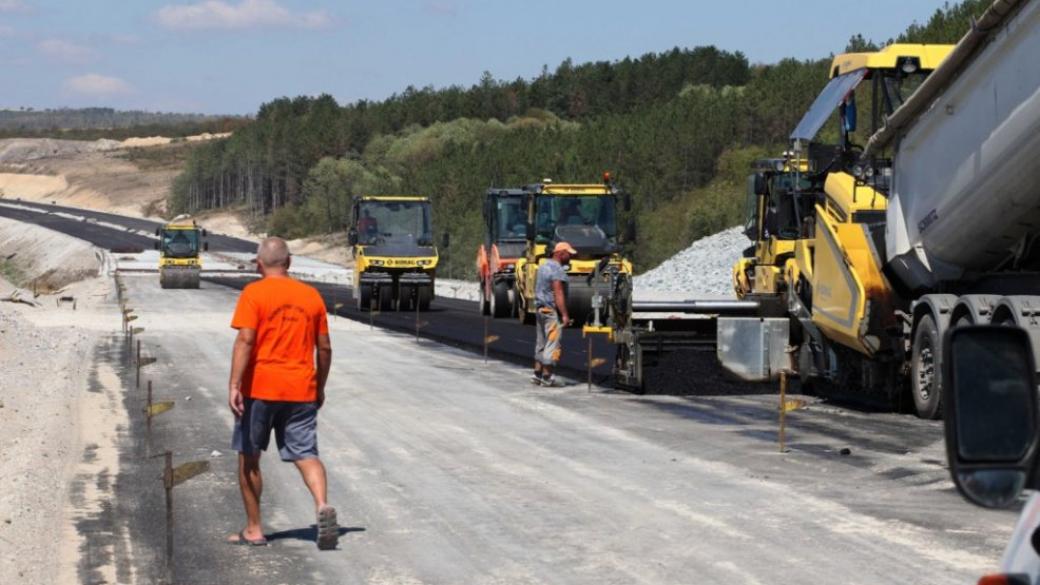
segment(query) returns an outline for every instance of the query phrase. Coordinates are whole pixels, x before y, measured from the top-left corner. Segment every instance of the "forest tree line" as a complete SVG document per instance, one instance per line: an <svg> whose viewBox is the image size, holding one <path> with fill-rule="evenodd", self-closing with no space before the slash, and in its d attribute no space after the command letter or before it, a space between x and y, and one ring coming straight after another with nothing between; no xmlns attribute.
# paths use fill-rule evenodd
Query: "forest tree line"
<svg viewBox="0 0 1040 585"><path fill-rule="evenodd" d="M524 185L550 176L555 182L591 182L608 169L633 196L640 242L630 250L638 271L648 269L698 238L740 222L745 176L753 158L776 154L786 146L787 136L827 80L829 58L805 61L788 59L769 65L751 65L743 54L700 46L621 60L574 65L569 59L533 79L497 80L488 72L473 87L413 88L381 101L361 101L341 106L329 95L277 99L262 106L253 121L236 130L231 138L195 148L185 170L175 183L170 209L178 213L230 207L243 210L271 233L291 237L340 232L345 229L351 197L365 193L414 193L432 197L437 232L451 232L454 250L448 256L456 275L472 273L472 254L481 236L480 202L487 187ZM971 0L939 9L927 23L913 25L896 40L907 42L954 42L967 30L968 22L990 3L986 0ZM848 48L863 51L878 46L858 35L851 38Z"/></svg>

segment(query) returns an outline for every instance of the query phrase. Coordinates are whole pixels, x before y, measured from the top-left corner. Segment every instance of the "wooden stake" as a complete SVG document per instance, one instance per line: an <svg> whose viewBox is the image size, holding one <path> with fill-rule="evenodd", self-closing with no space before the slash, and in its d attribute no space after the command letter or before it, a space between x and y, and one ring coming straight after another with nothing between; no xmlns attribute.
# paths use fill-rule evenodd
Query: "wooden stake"
<svg viewBox="0 0 1040 585"><path fill-rule="evenodd" d="M780 377L780 402L779 425L779 452L784 454L785 450L786 413L786 396L788 380L786 372L781 372Z"/></svg>

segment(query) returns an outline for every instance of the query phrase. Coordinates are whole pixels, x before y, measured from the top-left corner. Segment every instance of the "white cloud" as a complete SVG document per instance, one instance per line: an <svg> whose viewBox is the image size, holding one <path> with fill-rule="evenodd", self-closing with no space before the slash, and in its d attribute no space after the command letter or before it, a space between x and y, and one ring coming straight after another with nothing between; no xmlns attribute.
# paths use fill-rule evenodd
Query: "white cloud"
<svg viewBox="0 0 1040 585"><path fill-rule="evenodd" d="M67 91L90 97L106 97L133 93L133 88L122 79L92 73L66 79L64 86Z"/></svg>
<svg viewBox="0 0 1040 585"><path fill-rule="evenodd" d="M156 18L161 25L173 29L244 29L266 27L321 28L332 24L332 19L325 10L302 13L295 13L281 6L274 0L242 0L237 4L221 0L207 0L193 4L165 6L158 11Z"/></svg>
<svg viewBox="0 0 1040 585"><path fill-rule="evenodd" d="M53 59L70 63L84 63L92 60L95 56L94 50L86 46L62 39L51 38L43 40L37 44L37 49L46 56Z"/></svg>
<svg viewBox="0 0 1040 585"><path fill-rule="evenodd" d="M0 12L22 12L27 10L27 5L21 0L0 0Z"/></svg>

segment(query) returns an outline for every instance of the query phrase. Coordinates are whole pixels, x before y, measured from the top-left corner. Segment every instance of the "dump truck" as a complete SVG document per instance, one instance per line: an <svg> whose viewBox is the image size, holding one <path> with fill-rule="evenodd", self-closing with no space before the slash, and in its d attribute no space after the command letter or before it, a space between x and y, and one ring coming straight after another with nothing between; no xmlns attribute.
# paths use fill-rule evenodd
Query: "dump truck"
<svg viewBox="0 0 1040 585"><path fill-rule="evenodd" d="M348 238L355 264L353 274L353 296L358 310L429 310L434 294L438 254L433 238L431 201L428 197L403 195L357 196L353 203Z"/></svg>
<svg viewBox="0 0 1040 585"><path fill-rule="evenodd" d="M201 252L208 249L208 243L203 240L208 234L192 218L182 215L156 229L155 234L158 238L154 245L155 249L159 251L159 268L160 286L164 289L199 289L202 266Z"/></svg>
<svg viewBox="0 0 1040 585"><path fill-rule="evenodd" d="M894 406L909 406L923 419L941 416L945 333L970 324L996 324L1022 327L1032 339L1034 353L1040 346L1036 315L1040 314L1040 167L1033 162L1040 153L1040 75L1034 60L1040 52L1040 2L999 0L993 3L956 46L926 46L896 45L878 53L836 57L831 81L791 135L792 149L784 161L786 171L805 172L809 185L794 182L792 202L810 198L813 211L801 219L791 255L764 267L742 261L735 273L738 291L755 291L761 268L770 272L785 306L783 315L766 315L754 294L729 304L747 303L745 314L717 318L717 355L726 369L763 380L789 369L816 389L879 398ZM876 79L881 61L893 64L881 71L881 83L874 84L873 109L878 128L861 147L850 138L857 122L855 89L863 80ZM820 145L817 134L836 110L839 145ZM756 196L772 196L760 180ZM757 292L769 292L769 274Z"/></svg>
<svg viewBox="0 0 1040 585"><path fill-rule="evenodd" d="M517 260L526 253L527 191L520 189L491 188L486 191L483 209L484 225L483 240L477 251L476 266L479 283L479 307L481 314L497 318L514 317L516 306L514 298Z"/></svg>
<svg viewBox="0 0 1040 585"><path fill-rule="evenodd" d="M516 261L514 292L517 318L524 323L532 323L535 317L534 291L537 269L550 257L553 244L562 241L570 243L577 252L567 267L568 275L566 293L568 313L578 326L598 320L605 323L616 310L621 314L628 313L625 304L631 297L632 264L622 253L622 241L634 241L634 224L628 224L625 235L618 232L618 208L628 211L631 206L631 196L617 188L608 172L600 184L555 184L549 179L525 186L527 212L526 217L524 254Z"/></svg>
<svg viewBox="0 0 1040 585"><path fill-rule="evenodd" d="M1040 313L1040 167L1035 162L1040 155L1040 71L1035 60L1040 51L1040 3L1035 0L997 0L989 7L938 68L890 117L865 145L857 174L861 182L880 188L887 196L883 237L874 237L876 256L881 259L898 328L861 331L856 338L873 344L871 336L898 351L918 414L932 419L941 416L943 339L947 330L968 324L995 324L1021 327L1031 336L1033 352L1040 351L1040 330L1036 316ZM844 270L843 278L860 278L857 270Z"/></svg>

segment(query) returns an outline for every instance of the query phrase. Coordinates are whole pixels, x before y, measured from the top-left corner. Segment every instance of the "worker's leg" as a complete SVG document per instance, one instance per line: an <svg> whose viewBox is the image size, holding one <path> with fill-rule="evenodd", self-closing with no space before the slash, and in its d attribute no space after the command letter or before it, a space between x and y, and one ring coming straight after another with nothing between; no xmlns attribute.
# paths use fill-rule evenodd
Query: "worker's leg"
<svg viewBox="0 0 1040 585"><path fill-rule="evenodd" d="M327 479L325 467L319 458L311 458L293 461L294 462L314 500L316 510L327 504Z"/></svg>
<svg viewBox="0 0 1040 585"><path fill-rule="evenodd" d="M245 399L243 415L236 419L231 447L238 452L238 477L240 490L247 519L246 528L238 535L234 535L230 538L235 541L243 537L250 541L261 541L263 537L260 504L263 488L263 480L260 468L260 459L262 451L266 448L270 433L269 413L263 401Z"/></svg>
<svg viewBox="0 0 1040 585"><path fill-rule="evenodd" d="M263 489L263 481L260 466L260 454L250 455L239 453L239 484L247 519L246 526L242 533L245 538L251 540L256 540L264 538L261 519L260 503Z"/></svg>
<svg viewBox="0 0 1040 585"><path fill-rule="evenodd" d="M281 411L275 421L275 434L282 460L294 462L315 502L315 506L318 510L327 503L327 479L325 467L319 458L317 436L317 415L318 409L316 403L282 403Z"/></svg>
<svg viewBox="0 0 1040 585"><path fill-rule="evenodd" d="M532 382L537 384L540 383L544 376L543 365L543 357L546 341L544 325L544 317L542 311L536 312L536 321L535 325L536 331L536 341L534 367L534 373L532 377Z"/></svg>
<svg viewBox="0 0 1040 585"><path fill-rule="evenodd" d="M542 385L556 386L554 372L562 354L561 341L563 328L556 311L542 313L544 320L544 332L545 342L541 357L542 369Z"/></svg>

